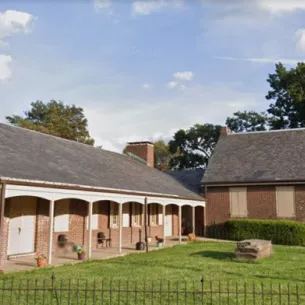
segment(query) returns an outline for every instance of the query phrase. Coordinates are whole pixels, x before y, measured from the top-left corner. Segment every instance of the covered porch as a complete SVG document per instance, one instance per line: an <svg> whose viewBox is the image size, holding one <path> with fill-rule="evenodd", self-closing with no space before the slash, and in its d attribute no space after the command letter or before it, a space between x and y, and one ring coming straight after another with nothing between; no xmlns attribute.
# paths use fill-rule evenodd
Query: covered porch
<svg viewBox="0 0 305 305"><path fill-rule="evenodd" d="M47 257L49 265L59 265L77 262L75 253L64 251L59 246L60 236L65 236L67 240L75 245L83 245L87 251L86 259L103 259L135 252L135 245L140 239L144 242L144 233L146 224L148 234L152 239L149 250L156 249L156 237L164 239L164 246L171 246L182 242L183 226L183 219L187 219L191 226L191 231L196 233L196 220L204 218L203 208L205 201L194 201L177 198L161 197L155 194L134 195L130 194L110 192L101 192L89 190L80 190L20 185L6 184L2 192L1 219L1 259L3 271L19 266L26 268L32 268L35 263L33 256L35 252L44 253ZM104 234L106 239L111 240L110 244L98 244L98 237L100 233ZM177 236L177 240L171 240L171 236Z"/></svg>

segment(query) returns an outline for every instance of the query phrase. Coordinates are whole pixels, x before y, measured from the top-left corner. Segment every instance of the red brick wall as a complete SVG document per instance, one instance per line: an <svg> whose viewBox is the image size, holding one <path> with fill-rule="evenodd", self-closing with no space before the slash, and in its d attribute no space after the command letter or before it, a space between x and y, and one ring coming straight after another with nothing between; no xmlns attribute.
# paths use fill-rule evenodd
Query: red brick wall
<svg viewBox="0 0 305 305"><path fill-rule="evenodd" d="M36 230L35 247L36 251L42 253L47 254L48 252L49 227L49 201L42 199L37 199L37 209L36 226Z"/></svg>
<svg viewBox="0 0 305 305"><path fill-rule="evenodd" d="M305 185L297 185L299 186L295 186L295 201L296 215L296 219L299 221L305 222Z"/></svg>
<svg viewBox="0 0 305 305"><path fill-rule="evenodd" d="M206 216L207 226L214 224L221 224L227 221L230 217L230 207L229 188L227 187L208 187L207 190L207 199L206 208L207 214Z"/></svg>
<svg viewBox="0 0 305 305"><path fill-rule="evenodd" d="M247 198L248 218L255 219L277 219L276 204L276 194L274 186L248 186L247 189Z"/></svg>

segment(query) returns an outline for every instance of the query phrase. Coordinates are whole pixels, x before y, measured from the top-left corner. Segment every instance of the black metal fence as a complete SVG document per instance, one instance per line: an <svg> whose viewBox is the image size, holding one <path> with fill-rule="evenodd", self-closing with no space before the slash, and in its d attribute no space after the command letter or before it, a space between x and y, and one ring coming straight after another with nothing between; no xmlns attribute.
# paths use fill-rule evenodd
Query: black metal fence
<svg viewBox="0 0 305 305"><path fill-rule="evenodd" d="M200 304L231 305L298 305L305 304L305 290L304 285L265 283L253 283L204 281L204 279L196 281L169 281L165 280L151 281L147 281L93 280L57 280L54 276L50 279L22 280L6 279L8 280L0 280L0 305L38 305L42 304L49 305L78 305L119 304L145 304L149 305L190 304L195 305Z"/></svg>

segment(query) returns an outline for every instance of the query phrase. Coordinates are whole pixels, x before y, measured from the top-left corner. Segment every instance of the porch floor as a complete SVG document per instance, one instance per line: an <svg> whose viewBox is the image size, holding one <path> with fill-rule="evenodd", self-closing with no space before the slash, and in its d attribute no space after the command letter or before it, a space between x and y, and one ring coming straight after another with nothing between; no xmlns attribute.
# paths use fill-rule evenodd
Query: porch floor
<svg viewBox="0 0 305 305"><path fill-rule="evenodd" d="M122 253L118 253L118 246L116 245L107 248L105 247L97 249L93 248L91 260L99 260L108 259L134 253L142 253L146 251L139 251L135 250L135 244L130 244L128 245L122 245ZM7 273L23 271L28 271L32 270L36 268L36 262L33 256L27 256L9 260L4 262L2 268L3 272ZM76 259L76 253L53 253L52 266L59 266L67 264L74 264L82 262ZM178 238L172 237L166 239L166 243L162 248L158 248L153 241L149 246L149 251L155 250L159 250L163 248L171 247L179 244ZM182 240L181 244L187 244L187 238L182 236Z"/></svg>

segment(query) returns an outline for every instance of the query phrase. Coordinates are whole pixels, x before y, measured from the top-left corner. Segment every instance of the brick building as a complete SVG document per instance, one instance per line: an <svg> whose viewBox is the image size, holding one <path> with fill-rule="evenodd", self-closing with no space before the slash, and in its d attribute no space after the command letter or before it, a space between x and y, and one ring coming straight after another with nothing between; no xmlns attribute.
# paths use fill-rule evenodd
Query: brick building
<svg viewBox="0 0 305 305"><path fill-rule="evenodd" d="M200 191L185 184L181 180L153 168L154 160L153 144L148 142L134 142L127 145L128 156L25 129L0 124L0 181L1 185L0 234L0 262L21 255L31 255L37 251L46 254L50 264L57 250L59 236L64 235L75 244L86 245L90 259L92 248L96 247L97 234L102 231L107 238L111 238L113 246L121 252L123 244L135 244L139 239L139 230L143 229L146 217L148 228L148 234L152 236L165 237L176 236L181 240L182 219L188 218L192 225L192 231L196 231L196 225L203 225L205 201ZM144 213L146 202L148 212Z"/></svg>
<svg viewBox="0 0 305 305"><path fill-rule="evenodd" d="M296 129L273 131L231 133L229 129L224 127L212 157L202 180L205 186L207 203L206 214L206 225L220 225L231 218L272 219L289 219L305 222L305 129Z"/></svg>

